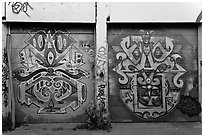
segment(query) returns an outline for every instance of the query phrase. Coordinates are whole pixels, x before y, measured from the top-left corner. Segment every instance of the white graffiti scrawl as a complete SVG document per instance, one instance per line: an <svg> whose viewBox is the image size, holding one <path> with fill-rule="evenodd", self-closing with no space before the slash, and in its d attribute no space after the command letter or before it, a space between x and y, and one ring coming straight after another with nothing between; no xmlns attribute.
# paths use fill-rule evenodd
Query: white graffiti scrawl
<svg viewBox="0 0 204 137"><path fill-rule="evenodd" d="M105 110L104 113L107 113L107 109L108 103L107 98L108 100L107 89L107 85L108 87L107 80L107 69L106 71L107 67L107 48L104 46L102 46L98 49L97 54L96 71L96 101L98 107L103 108L105 108L102 110Z"/></svg>
<svg viewBox="0 0 204 137"><path fill-rule="evenodd" d="M165 115L173 109L177 105L180 94L180 90L183 86L183 81L179 78L187 71L177 63L177 59L182 58L179 54L172 52L174 48L174 39L167 36L161 35L154 35L153 31L140 30L140 35L136 36L129 36L122 38L121 45L122 50L116 53L116 58L121 61L113 70L117 72L121 77L119 78L120 88L120 94L123 101L132 112L137 116L144 119L158 118Z"/></svg>
<svg viewBox="0 0 204 137"><path fill-rule="evenodd" d="M67 113L66 108L70 107L73 111L79 108L80 104L82 104L86 101L87 93L87 89L86 84L79 80L83 78L88 78L90 74L80 66L83 66L85 62L83 60L83 55L78 48L74 44L77 42L69 35L69 31L65 32L59 30L49 29L44 30L40 30L34 33L30 33L30 37L25 41L27 44L19 53L21 64L24 66L13 71L13 78L19 82L18 87L18 100L21 104L25 104L29 106L33 104L39 108L38 113L55 114L62 114Z"/></svg>

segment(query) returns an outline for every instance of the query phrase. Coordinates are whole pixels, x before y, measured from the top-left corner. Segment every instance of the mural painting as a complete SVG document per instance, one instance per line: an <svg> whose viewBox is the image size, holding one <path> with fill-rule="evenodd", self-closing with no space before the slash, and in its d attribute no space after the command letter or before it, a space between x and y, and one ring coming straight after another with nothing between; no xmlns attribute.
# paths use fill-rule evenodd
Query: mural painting
<svg viewBox="0 0 204 137"><path fill-rule="evenodd" d="M110 75L110 86L113 80L117 80L118 84L116 84L110 87L111 92L119 92L120 99L127 108L138 118L145 120L155 120L162 117L167 115L174 109L178 106L180 99L181 94L184 88L184 81L183 77L188 71L184 68L182 63L183 59L182 55L179 52L184 45L179 40L172 37L166 33L151 30L139 29L137 35L123 35L119 33L120 39L115 36L112 37L116 37L113 41L117 38L118 41L116 46L116 41L109 44L113 50L108 54L111 54L112 59L110 59L109 64L111 68L109 69L112 73Z"/></svg>
<svg viewBox="0 0 204 137"><path fill-rule="evenodd" d="M141 30L141 36L129 36L122 39L121 46L124 52L117 52L116 58L122 61L113 69L122 76L119 80L120 85L126 85L121 87L121 96L123 100L132 111L138 116L145 118L156 118L160 116L168 113L168 111L172 110L178 102L179 93L179 89L183 87L183 81L179 78L187 71L177 64L176 60L182 57L178 54L171 54L174 47L173 39L166 37L157 37L151 36L153 32ZM127 84L128 81L130 83L128 88Z"/></svg>
<svg viewBox="0 0 204 137"><path fill-rule="evenodd" d="M18 89L16 95L18 102L22 105L30 106L38 108L36 114L68 114L80 109L81 112L83 108L80 107L84 105L87 100L90 100L91 94L93 94L90 88L90 84L92 79L91 68L92 59L93 53L93 44L87 49L86 42L80 41L77 42L74 38L69 35L70 33L68 30L66 31L51 29L46 29L42 30L34 30L30 31L29 38L25 40L26 45L21 49L20 49L17 57L20 62L13 71L13 77Z"/></svg>

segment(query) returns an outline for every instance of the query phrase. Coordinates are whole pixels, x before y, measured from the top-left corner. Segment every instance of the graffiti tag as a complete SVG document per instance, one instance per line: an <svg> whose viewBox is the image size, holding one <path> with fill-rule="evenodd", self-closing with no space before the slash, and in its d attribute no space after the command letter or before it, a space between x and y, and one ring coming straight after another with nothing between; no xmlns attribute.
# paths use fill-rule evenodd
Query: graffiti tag
<svg viewBox="0 0 204 137"><path fill-rule="evenodd" d="M96 97L97 101L99 107L105 108L106 111L107 107L107 93L106 89L107 85L106 78L107 78L106 73L107 73L106 71L107 63L106 59L107 61L107 55L106 48L104 47L100 47L97 52L98 54L97 53L96 72L97 89L97 93Z"/></svg>
<svg viewBox="0 0 204 137"><path fill-rule="evenodd" d="M105 103L106 97L105 93L106 83L104 82L102 83L97 86L98 88L97 100L100 100L99 106L101 106L101 104L104 108L105 107Z"/></svg>
<svg viewBox="0 0 204 137"><path fill-rule="evenodd" d="M106 63L107 54L105 50L105 47L101 47L98 51L97 60L97 66L103 67Z"/></svg>
<svg viewBox="0 0 204 137"><path fill-rule="evenodd" d="M11 3L12 11L13 13L18 14L21 12L23 12L29 17L30 17L28 13L27 14L28 8L29 8L33 10L33 6L32 8L31 5L27 2L22 2L24 3L20 2L9 2L8 5L10 5Z"/></svg>

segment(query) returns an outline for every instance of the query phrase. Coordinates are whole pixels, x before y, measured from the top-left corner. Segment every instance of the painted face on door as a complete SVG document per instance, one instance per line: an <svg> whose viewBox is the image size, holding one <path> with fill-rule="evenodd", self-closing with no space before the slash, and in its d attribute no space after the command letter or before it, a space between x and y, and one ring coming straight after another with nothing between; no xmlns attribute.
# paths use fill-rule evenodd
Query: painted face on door
<svg viewBox="0 0 204 137"><path fill-rule="evenodd" d="M24 66L13 71L13 78L19 82L18 100L21 104L25 104L29 106L33 104L39 108L38 113L44 113L48 114L55 113L61 114L66 113L66 109L69 107L74 111L78 109L80 105L86 101L87 91L87 85L79 80L89 78L89 73L80 66L85 64L83 57L88 56L84 54L74 45L76 42L70 35L69 37L69 32L65 32L58 30L44 29L46 30L40 30L34 33L30 33L30 37L26 41L27 45L20 51L19 55L21 63Z"/></svg>
<svg viewBox="0 0 204 137"><path fill-rule="evenodd" d="M187 71L177 63L177 59L182 58L178 53L172 53L175 46L174 43L174 39L171 38L165 35L157 35L152 31L144 30L140 30L140 35L134 36L129 36L122 38L120 45L123 50L116 54L116 59L120 60L119 64L115 66L114 71L120 74L119 82L120 84L120 94L121 98L127 107L137 116L141 118L147 119L151 118L155 119L165 115L169 112L175 107L178 102L180 94L180 90L183 86L183 81L179 78Z"/></svg>
<svg viewBox="0 0 204 137"><path fill-rule="evenodd" d="M142 40L141 43L142 50L145 55L148 55L152 49L153 44L152 43L150 40L151 39L151 35L152 31L151 32L142 30L140 31Z"/></svg>

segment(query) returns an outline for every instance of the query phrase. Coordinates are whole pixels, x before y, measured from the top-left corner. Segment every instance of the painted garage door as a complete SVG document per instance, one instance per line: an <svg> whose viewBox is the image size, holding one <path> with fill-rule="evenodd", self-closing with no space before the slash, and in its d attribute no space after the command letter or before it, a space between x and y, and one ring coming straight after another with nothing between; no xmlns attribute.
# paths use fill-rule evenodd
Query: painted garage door
<svg viewBox="0 0 204 137"><path fill-rule="evenodd" d="M192 116L193 111L199 111L196 103L198 100L198 90L197 51L198 40L197 37L197 26L192 24L108 24L108 34L109 56L109 108L111 120L115 122L131 122L154 121L198 121L200 116ZM193 108L188 113L185 107ZM186 95L189 99L185 99Z"/></svg>
<svg viewBox="0 0 204 137"><path fill-rule="evenodd" d="M86 118L85 109L91 102L93 98L93 71L94 45L94 28L93 24L41 24L33 23L31 24L11 24L11 62L13 77L13 86L15 97L16 121L21 122L26 120L30 123L71 122L83 122Z"/></svg>

